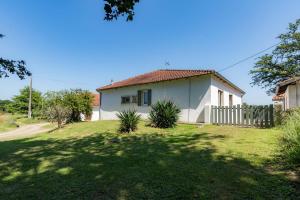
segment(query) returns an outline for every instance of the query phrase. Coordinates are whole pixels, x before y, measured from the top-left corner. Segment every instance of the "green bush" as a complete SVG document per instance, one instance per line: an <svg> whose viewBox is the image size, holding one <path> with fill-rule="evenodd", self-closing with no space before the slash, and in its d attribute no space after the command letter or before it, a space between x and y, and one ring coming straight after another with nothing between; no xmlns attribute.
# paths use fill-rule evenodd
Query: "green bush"
<svg viewBox="0 0 300 200"><path fill-rule="evenodd" d="M151 106L151 109L149 117L150 121L152 126L160 128L170 128L175 126L177 121L179 117L180 109L171 101L158 101L158 102Z"/></svg>
<svg viewBox="0 0 300 200"><path fill-rule="evenodd" d="M123 133L129 133L136 130L137 128L138 123L140 120L140 115L137 114L136 111L132 110L127 110L129 111L123 111L118 113L117 116L120 120L121 123L120 124L119 131Z"/></svg>
<svg viewBox="0 0 300 200"><path fill-rule="evenodd" d="M284 154L287 158L293 162L300 163L300 109L295 109L297 110L290 111L286 117L283 128L284 132L282 139L282 146Z"/></svg>

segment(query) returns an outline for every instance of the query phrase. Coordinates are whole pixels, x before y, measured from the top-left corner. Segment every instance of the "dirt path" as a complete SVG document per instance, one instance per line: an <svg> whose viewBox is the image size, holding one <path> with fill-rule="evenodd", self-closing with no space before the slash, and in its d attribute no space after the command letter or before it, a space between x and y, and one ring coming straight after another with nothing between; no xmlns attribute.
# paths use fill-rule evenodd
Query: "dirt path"
<svg viewBox="0 0 300 200"><path fill-rule="evenodd" d="M49 123L40 123L38 124L34 124L22 126L21 127L14 130L0 133L0 141L12 140L17 139L29 137L33 136L37 134L51 130L52 129L43 127Z"/></svg>

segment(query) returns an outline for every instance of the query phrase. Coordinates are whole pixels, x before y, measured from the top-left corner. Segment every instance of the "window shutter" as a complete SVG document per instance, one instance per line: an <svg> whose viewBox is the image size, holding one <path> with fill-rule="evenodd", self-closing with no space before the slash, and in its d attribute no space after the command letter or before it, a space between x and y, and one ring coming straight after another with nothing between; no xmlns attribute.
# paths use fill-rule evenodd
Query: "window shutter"
<svg viewBox="0 0 300 200"><path fill-rule="evenodd" d="M148 106L150 106L151 105L152 93L151 89L149 89L148 92Z"/></svg>
<svg viewBox="0 0 300 200"><path fill-rule="evenodd" d="M142 91L139 90L138 93L138 106L141 106L142 97L141 94L142 96Z"/></svg>

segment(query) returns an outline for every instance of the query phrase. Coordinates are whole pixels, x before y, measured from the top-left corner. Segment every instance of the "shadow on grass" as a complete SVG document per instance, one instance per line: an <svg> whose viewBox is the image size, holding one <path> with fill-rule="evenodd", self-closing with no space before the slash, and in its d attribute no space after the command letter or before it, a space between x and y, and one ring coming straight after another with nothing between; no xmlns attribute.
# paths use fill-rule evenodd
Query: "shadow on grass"
<svg viewBox="0 0 300 200"><path fill-rule="evenodd" d="M254 199L258 198L269 199L282 199L293 198L293 191L286 179L282 176L270 174L263 169L252 166L247 160L226 156L216 156L214 147L209 141L210 139L223 140L224 136L213 136L207 133L203 133L181 136L158 136L154 134L147 136L129 136L117 141L112 140L109 132L95 134L80 139L42 140L33 140L27 139L12 141L0 142L0 199L115 199L197 199L201 198L218 199ZM200 141L201 147L196 146Z"/></svg>

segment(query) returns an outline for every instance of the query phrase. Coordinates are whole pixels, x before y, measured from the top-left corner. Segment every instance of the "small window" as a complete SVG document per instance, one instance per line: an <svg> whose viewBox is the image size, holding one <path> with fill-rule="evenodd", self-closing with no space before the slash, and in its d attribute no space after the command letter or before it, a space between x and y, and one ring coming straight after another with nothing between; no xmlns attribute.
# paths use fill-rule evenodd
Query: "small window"
<svg viewBox="0 0 300 200"><path fill-rule="evenodd" d="M223 102L223 91L219 90L218 91L218 106L223 106L224 105Z"/></svg>
<svg viewBox="0 0 300 200"><path fill-rule="evenodd" d="M148 105L148 91L146 90L147 91L143 91L143 103L144 105Z"/></svg>
<svg viewBox="0 0 300 200"><path fill-rule="evenodd" d="M124 104L130 103L130 96L125 96L121 97L121 103Z"/></svg>
<svg viewBox="0 0 300 200"><path fill-rule="evenodd" d="M233 95L230 94L229 97L229 106L233 106Z"/></svg>

